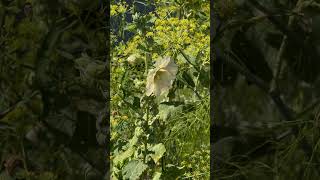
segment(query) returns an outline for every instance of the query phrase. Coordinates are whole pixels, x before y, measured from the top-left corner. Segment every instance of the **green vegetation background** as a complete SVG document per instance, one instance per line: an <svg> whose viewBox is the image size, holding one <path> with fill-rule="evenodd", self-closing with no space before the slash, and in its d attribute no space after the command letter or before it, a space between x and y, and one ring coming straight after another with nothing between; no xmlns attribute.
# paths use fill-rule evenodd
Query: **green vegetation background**
<svg viewBox="0 0 320 180"><path fill-rule="evenodd" d="M105 157L108 114L106 105L108 92L107 66L107 43L108 45L106 14L107 2L82 0L78 1L38 0L0 0L0 179L5 180L16 179L37 180L72 179L102 179L106 173L106 164Z"/></svg>
<svg viewBox="0 0 320 180"><path fill-rule="evenodd" d="M216 179L240 179L253 180L257 179L296 180L314 180L319 179L319 118L320 108L319 104L320 92L320 33L320 6L319 1L307 0L265 0L261 1L253 0L216 0L213 5L213 24L214 32L211 41L211 45L213 56L213 104L214 112L213 121L214 125L211 132L213 166L211 170L212 176Z"/></svg>

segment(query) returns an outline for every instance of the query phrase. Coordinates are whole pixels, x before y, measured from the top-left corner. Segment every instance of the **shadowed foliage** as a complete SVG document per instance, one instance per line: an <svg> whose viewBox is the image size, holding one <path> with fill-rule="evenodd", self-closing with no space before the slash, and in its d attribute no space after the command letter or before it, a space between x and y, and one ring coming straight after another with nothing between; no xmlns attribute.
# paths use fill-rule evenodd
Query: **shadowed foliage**
<svg viewBox="0 0 320 180"><path fill-rule="evenodd" d="M107 4L97 1L82 0L78 1L47 1L1 0L0 5L0 119L0 179L37 179L41 180L48 179L102 179L106 173L105 154L106 145L108 113L106 104L108 95L107 89L108 85L107 51L108 45L106 9Z"/></svg>
<svg viewBox="0 0 320 180"><path fill-rule="evenodd" d="M290 179L319 179L319 113L320 83L319 72L320 64L319 53L320 48L319 39L320 11L318 2L310 0L282 0L278 1L268 0L263 1L249 0L227 0L214 3L214 15L212 15L214 27L214 32L211 43L213 59L213 75L213 114L211 135L212 159L211 175L217 179L277 179L281 180Z"/></svg>

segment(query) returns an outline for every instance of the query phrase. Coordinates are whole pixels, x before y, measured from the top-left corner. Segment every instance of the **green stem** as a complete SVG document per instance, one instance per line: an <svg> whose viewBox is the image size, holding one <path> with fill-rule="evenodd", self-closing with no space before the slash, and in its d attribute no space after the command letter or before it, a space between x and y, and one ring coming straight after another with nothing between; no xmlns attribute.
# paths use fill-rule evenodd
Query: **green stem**
<svg viewBox="0 0 320 180"><path fill-rule="evenodd" d="M148 61L149 57L148 53L146 53L145 64L145 75L149 74L148 73Z"/></svg>
<svg viewBox="0 0 320 180"><path fill-rule="evenodd" d="M149 115L149 107L147 107L146 114L146 119L144 124L144 128L147 134L148 131L148 127ZM146 156L147 158L147 153L148 151L147 146L148 140L146 135L144 143L144 162L147 163Z"/></svg>
<svg viewBox="0 0 320 180"><path fill-rule="evenodd" d="M195 94L199 100L202 100L202 98L198 91L196 91L198 90L194 88L186 82L183 78L179 78L180 80L181 81L185 83L189 89L191 89Z"/></svg>
<svg viewBox="0 0 320 180"><path fill-rule="evenodd" d="M22 152L23 160L23 164L24 168L27 173L26 179L29 180L30 180L29 172L27 167L26 156L25 149L23 143L23 139L20 135L19 140L20 138L20 144Z"/></svg>
<svg viewBox="0 0 320 180"><path fill-rule="evenodd" d="M189 64L190 64L200 73L201 72L199 68L189 60L189 57L182 51L184 50L179 50L180 52Z"/></svg>
<svg viewBox="0 0 320 180"><path fill-rule="evenodd" d="M149 163L147 161L148 149L147 144L148 146L148 139L147 135L149 132L149 128L148 124L149 118L149 110L150 104L149 106L150 101L150 97L149 96L146 100L146 103L144 107L146 108L146 118L144 123L143 126L145 134L144 140L143 144L144 142L144 155L143 160L145 164ZM145 177L148 177L148 171L145 172Z"/></svg>

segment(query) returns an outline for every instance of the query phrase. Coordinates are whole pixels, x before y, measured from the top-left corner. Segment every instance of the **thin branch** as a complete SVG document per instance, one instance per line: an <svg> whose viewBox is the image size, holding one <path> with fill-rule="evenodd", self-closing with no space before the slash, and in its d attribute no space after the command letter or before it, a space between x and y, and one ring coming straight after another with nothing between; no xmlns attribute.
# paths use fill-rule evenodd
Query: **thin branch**
<svg viewBox="0 0 320 180"><path fill-rule="evenodd" d="M248 19L241 20L237 20L231 21L225 25L226 26L219 28L222 30L219 30L213 38L213 42L216 41L222 37L225 31L240 27L242 26L251 25L258 23L264 20L269 18L271 16L275 17L288 16L301 16L300 14L293 12L285 14L268 14L260 15L253 17L252 17Z"/></svg>
<svg viewBox="0 0 320 180"><path fill-rule="evenodd" d="M270 22L274 24L276 28L282 32L283 34L287 35L290 40L291 40L296 44L303 44L304 40L303 37L299 36L301 35L291 30L286 26L288 25L283 23L285 22L282 22L275 18L276 17L271 15L276 13L269 9L264 6L263 6L258 2L255 0L248 0L253 6L266 15L269 15L267 16Z"/></svg>
<svg viewBox="0 0 320 180"><path fill-rule="evenodd" d="M296 119L300 119L301 118L307 113L312 110L320 104L320 99L319 99L312 104L306 108L301 112L298 114L297 115L295 118Z"/></svg>
<svg viewBox="0 0 320 180"><path fill-rule="evenodd" d="M226 30L230 30L234 28L240 27L241 26L253 24L261 21L267 18L267 15L262 15L264 16L259 16L253 17L249 19L242 20L238 20L232 21L227 24L223 27L222 26L220 31L216 32L216 36L213 37L213 42L217 41L218 39L222 37L222 36Z"/></svg>
<svg viewBox="0 0 320 180"><path fill-rule="evenodd" d="M22 139L20 135L19 138L19 139L22 152L23 160L22 158L24 168L27 173L26 179L29 180L30 180L29 172L27 164L27 155L26 155L24 146L23 141L23 137Z"/></svg>
<svg viewBox="0 0 320 180"><path fill-rule="evenodd" d="M201 72L199 68L194 64L190 61L189 57L185 54L183 50L179 50L180 52L188 63L192 65L198 72Z"/></svg>
<svg viewBox="0 0 320 180"><path fill-rule="evenodd" d="M18 105L22 103L23 104L28 102L35 96L39 94L39 91L34 91L30 96L25 99L23 99L17 102L13 105L2 112L0 112L0 119L4 118L7 115L15 109Z"/></svg>
<svg viewBox="0 0 320 180"><path fill-rule="evenodd" d="M277 90L278 90L278 84L281 74L282 67L283 61L283 56L287 46L288 42L288 36L286 35L284 35L281 45L278 52L276 62L277 62L276 67L276 71L274 71L274 78L271 85L271 89L270 92ZM297 13L301 12L302 7L301 3L302 5L303 0L298 0L295 7L293 11ZM295 19L295 16L291 16L289 19L288 24L289 25L287 25L289 29L291 28Z"/></svg>

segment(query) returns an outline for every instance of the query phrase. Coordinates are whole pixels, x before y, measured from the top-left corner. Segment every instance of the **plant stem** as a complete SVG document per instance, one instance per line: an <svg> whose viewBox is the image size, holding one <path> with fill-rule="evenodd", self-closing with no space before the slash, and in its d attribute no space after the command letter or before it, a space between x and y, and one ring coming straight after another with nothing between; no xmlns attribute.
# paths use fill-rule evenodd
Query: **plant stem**
<svg viewBox="0 0 320 180"><path fill-rule="evenodd" d="M281 78L281 74L283 62L283 56L285 52L288 42L288 36L286 35L283 36L282 42L277 55L275 72L274 73L274 78L272 82L270 92L277 91L279 87L278 88L279 79ZM302 9L302 5L303 0L299 0L293 10L293 11L297 11L295 12L299 14ZM295 19L295 16L290 16L289 19L287 26L289 28L291 28Z"/></svg>
<svg viewBox="0 0 320 180"><path fill-rule="evenodd" d="M184 50L179 50L180 52L189 64L190 64L200 73L201 72L199 68L189 60L189 57L182 51Z"/></svg>
<svg viewBox="0 0 320 180"><path fill-rule="evenodd" d="M149 108L147 105L146 114L146 119L144 125L144 129L146 132L147 134L148 130L148 126L149 114ZM146 135L144 142L144 162L147 163L146 156L147 158L147 150L148 152L147 147L148 140Z"/></svg>
<svg viewBox="0 0 320 180"><path fill-rule="evenodd" d="M25 149L23 143L23 138L20 136L19 135L21 149L22 151L23 160L23 164L24 168L27 173L26 179L29 180L30 180L29 172L28 169L26 160L26 156Z"/></svg>
<svg viewBox="0 0 320 180"><path fill-rule="evenodd" d="M151 59L150 56L150 54L148 53L146 53L145 64L145 75L148 75L148 60Z"/></svg>

